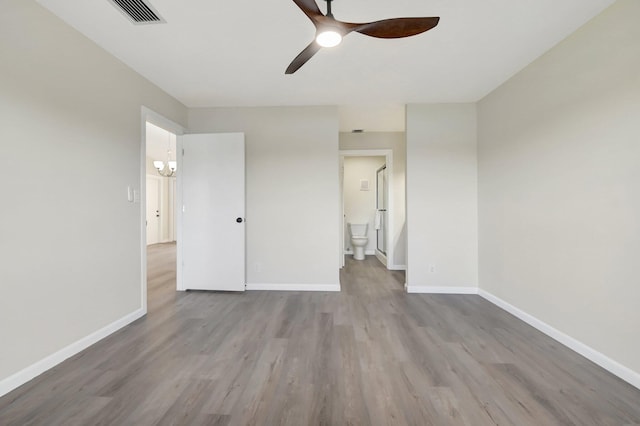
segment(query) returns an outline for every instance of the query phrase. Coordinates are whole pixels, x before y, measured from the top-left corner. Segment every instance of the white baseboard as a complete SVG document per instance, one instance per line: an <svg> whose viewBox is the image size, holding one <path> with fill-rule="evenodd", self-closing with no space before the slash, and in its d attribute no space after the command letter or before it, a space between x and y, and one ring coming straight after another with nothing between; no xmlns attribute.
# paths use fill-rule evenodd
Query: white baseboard
<svg viewBox="0 0 640 426"><path fill-rule="evenodd" d="M265 284L247 283L245 287L247 291L304 291L329 292L340 292L341 290L340 284Z"/></svg>
<svg viewBox="0 0 640 426"><path fill-rule="evenodd" d="M640 373L634 371L570 336L516 307L486 291L479 289L478 294L485 299L515 316L550 337L578 353L603 368L640 390Z"/></svg>
<svg viewBox="0 0 640 426"><path fill-rule="evenodd" d="M439 294L478 294L478 287L449 287L441 286L443 287L433 286L426 286L406 285L407 293Z"/></svg>
<svg viewBox="0 0 640 426"><path fill-rule="evenodd" d="M399 265L393 264L387 267L389 268L387 269L392 270L406 270L406 265Z"/></svg>
<svg viewBox="0 0 640 426"><path fill-rule="evenodd" d="M377 254L375 249L371 249L373 250L365 250L364 254L368 256ZM344 255L352 255L355 253L350 249L348 249L344 251Z"/></svg>
<svg viewBox="0 0 640 426"><path fill-rule="evenodd" d="M146 312L141 308L112 323L71 344L12 375L0 381L0 397L24 384L67 359L99 341L136 320L145 315Z"/></svg>

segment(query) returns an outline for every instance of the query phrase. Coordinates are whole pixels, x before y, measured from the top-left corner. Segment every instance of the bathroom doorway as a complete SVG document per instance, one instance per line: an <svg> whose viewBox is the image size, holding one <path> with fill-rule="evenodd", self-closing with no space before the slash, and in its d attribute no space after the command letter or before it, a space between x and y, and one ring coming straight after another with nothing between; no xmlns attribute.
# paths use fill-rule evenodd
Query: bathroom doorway
<svg viewBox="0 0 640 426"><path fill-rule="evenodd" d="M350 150L340 151L341 220L340 265L344 267L347 255L357 259L367 256L374 256L388 269L392 269L388 259L392 259L393 245L387 243L392 235L393 214L392 203L393 194L390 190L393 177L393 157L392 150Z"/></svg>

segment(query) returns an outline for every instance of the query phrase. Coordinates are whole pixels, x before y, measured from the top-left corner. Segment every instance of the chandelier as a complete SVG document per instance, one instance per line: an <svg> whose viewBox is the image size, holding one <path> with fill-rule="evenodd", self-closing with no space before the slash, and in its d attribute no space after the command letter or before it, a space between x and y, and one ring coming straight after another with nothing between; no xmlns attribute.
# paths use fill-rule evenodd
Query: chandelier
<svg viewBox="0 0 640 426"><path fill-rule="evenodd" d="M156 160L152 162L157 171L161 176L168 177L176 176L175 175L177 168L177 162L171 160L171 134L167 131L167 159L166 163L161 160Z"/></svg>

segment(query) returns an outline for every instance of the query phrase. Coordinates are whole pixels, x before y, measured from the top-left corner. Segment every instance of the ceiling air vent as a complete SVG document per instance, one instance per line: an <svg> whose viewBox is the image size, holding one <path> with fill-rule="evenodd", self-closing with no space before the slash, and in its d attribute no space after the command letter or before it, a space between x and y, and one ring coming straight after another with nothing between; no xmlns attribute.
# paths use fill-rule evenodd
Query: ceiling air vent
<svg viewBox="0 0 640 426"><path fill-rule="evenodd" d="M165 22L149 3L142 0L110 0L111 3L135 24L142 24L163 23Z"/></svg>

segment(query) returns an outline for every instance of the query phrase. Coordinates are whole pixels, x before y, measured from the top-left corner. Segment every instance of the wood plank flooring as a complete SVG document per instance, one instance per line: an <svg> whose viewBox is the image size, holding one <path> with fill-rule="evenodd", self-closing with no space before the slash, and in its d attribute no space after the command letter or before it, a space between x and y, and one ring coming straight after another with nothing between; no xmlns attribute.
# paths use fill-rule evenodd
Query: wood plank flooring
<svg viewBox="0 0 640 426"><path fill-rule="evenodd" d="M157 245L149 248L149 314L0 399L0 425L467 425L640 425L640 391L634 388L479 297L459 295L406 295L402 290L404 273L387 271L374 257L359 262L349 259L341 275L342 293L250 292L238 294L175 291L174 245Z"/></svg>

